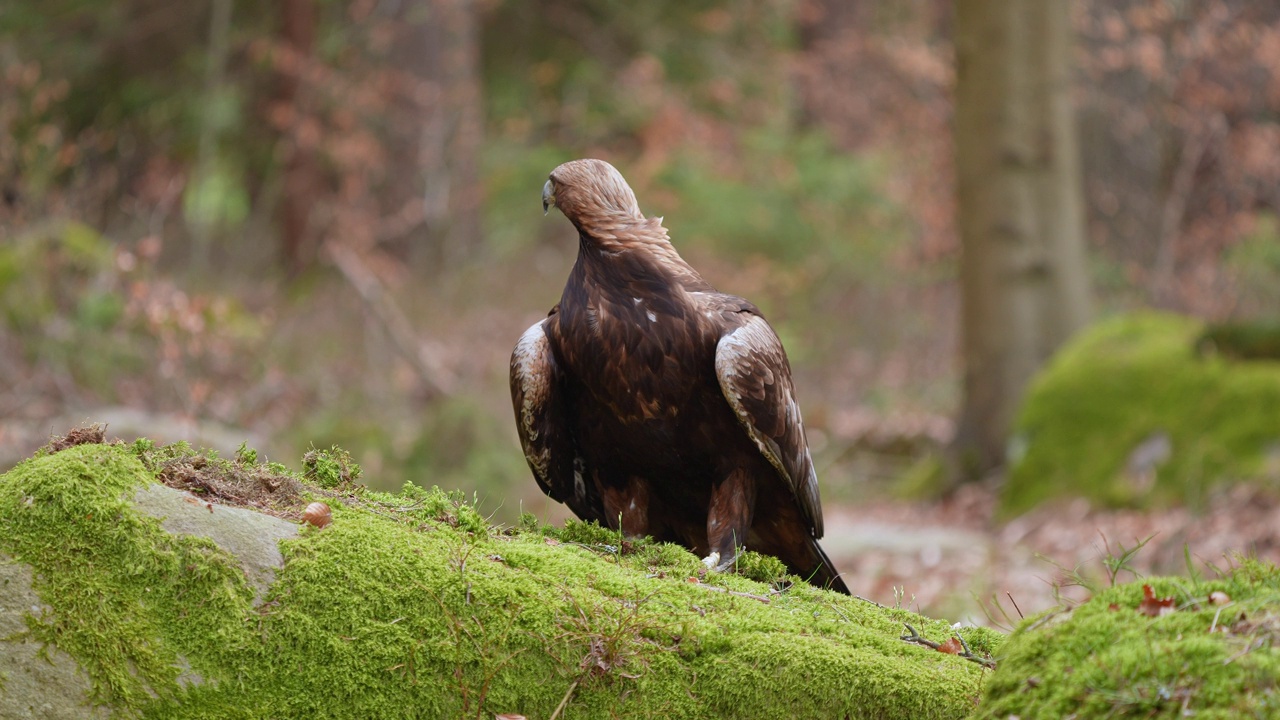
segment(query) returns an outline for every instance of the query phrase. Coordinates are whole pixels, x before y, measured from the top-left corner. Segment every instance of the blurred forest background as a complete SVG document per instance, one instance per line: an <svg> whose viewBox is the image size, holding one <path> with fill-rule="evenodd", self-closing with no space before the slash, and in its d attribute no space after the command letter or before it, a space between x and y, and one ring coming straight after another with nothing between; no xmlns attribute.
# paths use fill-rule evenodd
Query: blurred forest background
<svg viewBox="0 0 1280 720"><path fill-rule="evenodd" d="M112 434L195 440L230 453L243 441L288 464L314 446L342 445L356 456L370 485L391 490L407 482L463 489L499 520L511 522L522 509L562 518L532 483L514 434L507 384L507 359L517 336L556 302L577 248L570 225L538 208L545 175L559 162L587 155L611 160L629 179L647 215L664 215L678 249L718 287L760 304L789 349L828 511L881 496L952 441L962 400L960 251L955 162L956 9L949 0L416 0L114 0L5 0L0 14L0 464L6 467L73 423L106 420ZM1070 5L1070 94L1079 140L1088 274L1096 317L1154 307L1210 320L1280 320L1280 5L1270 0L1081 0Z"/></svg>

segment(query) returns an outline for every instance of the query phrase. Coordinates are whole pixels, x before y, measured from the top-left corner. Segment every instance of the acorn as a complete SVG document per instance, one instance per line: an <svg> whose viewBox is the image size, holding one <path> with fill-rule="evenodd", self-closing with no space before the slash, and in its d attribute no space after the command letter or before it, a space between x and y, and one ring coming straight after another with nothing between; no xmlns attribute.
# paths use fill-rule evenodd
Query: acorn
<svg viewBox="0 0 1280 720"><path fill-rule="evenodd" d="M330 507L326 503L320 502L313 502L307 506L303 514L303 522L319 528L327 526L332 521L332 515Z"/></svg>

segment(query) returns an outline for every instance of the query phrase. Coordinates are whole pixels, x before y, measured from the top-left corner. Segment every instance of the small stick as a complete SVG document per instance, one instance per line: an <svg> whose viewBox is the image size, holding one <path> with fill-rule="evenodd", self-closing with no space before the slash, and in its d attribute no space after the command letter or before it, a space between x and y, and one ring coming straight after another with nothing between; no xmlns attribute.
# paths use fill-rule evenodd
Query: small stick
<svg viewBox="0 0 1280 720"><path fill-rule="evenodd" d="M581 678L579 678L574 680L558 706L548 720L556 720L569 701Z"/></svg>
<svg viewBox="0 0 1280 720"><path fill-rule="evenodd" d="M1248 645L1242 650L1222 662L1224 666L1229 664L1241 657L1248 654L1254 650L1261 647L1265 643L1266 638L1261 636L1258 640Z"/></svg>
<svg viewBox="0 0 1280 720"><path fill-rule="evenodd" d="M960 642L966 652L960 656L978 663L990 669L994 669L997 665L994 661L974 655L962 636L957 633L956 637Z"/></svg>
<svg viewBox="0 0 1280 720"><path fill-rule="evenodd" d="M904 626L910 631L909 635L900 636L901 640L928 647L937 651L941 646L941 644L927 639L920 636L914 627L909 624L904 622ZM996 662L983 658L974 655L962 637L958 633L956 637L960 642L965 651L963 654L956 654L958 656L992 669L996 668Z"/></svg>
<svg viewBox="0 0 1280 720"><path fill-rule="evenodd" d="M711 591L723 592L735 596L749 598L768 604L771 602L771 598L764 596L748 593L730 590L722 587L700 583L695 585Z"/></svg>
<svg viewBox="0 0 1280 720"><path fill-rule="evenodd" d="M913 626L904 622L904 626L910 631L909 635L900 636L900 639L909 642L922 645L937 650L941 644L921 637Z"/></svg>
<svg viewBox="0 0 1280 720"><path fill-rule="evenodd" d="M1026 619L1009 591L1006 591L1006 594L1015 608L1019 615L1020 619Z"/></svg>

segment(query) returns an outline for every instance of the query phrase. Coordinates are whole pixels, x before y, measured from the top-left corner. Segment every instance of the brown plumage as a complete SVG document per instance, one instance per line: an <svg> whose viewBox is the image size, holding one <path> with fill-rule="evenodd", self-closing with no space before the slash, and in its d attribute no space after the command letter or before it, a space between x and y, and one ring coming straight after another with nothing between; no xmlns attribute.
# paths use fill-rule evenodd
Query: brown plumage
<svg viewBox="0 0 1280 720"><path fill-rule="evenodd" d="M630 187L611 164L591 159L568 162L553 170L543 192L544 209L556 205L579 231L579 254L557 307L523 334L511 358L511 388L519 434L529 466L543 491L582 517L625 532L683 544L723 571L742 547L778 557L795 573L818 585L849 592L816 541L824 534L819 492L784 349L758 308L742 298L717 292L675 251L659 218L644 218Z"/></svg>

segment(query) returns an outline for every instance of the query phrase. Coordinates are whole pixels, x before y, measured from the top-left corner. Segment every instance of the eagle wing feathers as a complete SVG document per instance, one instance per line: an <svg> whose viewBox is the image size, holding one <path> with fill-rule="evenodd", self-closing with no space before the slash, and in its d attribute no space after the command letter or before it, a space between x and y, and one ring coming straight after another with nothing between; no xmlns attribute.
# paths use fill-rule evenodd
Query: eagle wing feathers
<svg viewBox="0 0 1280 720"><path fill-rule="evenodd" d="M522 335L512 354L510 368L510 385L518 433L527 462L543 492L558 501L566 504L581 518L603 520L603 507L592 488L584 481L585 465L568 434L569 421L565 411L560 373L546 333L545 320L534 324Z"/></svg>
<svg viewBox="0 0 1280 720"><path fill-rule="evenodd" d="M561 423L556 423L559 407L554 400L555 364L543 326L540 320L523 333L511 356L510 379L513 403L517 419L517 428L526 459L540 486L545 492L562 501L564 493L553 487L550 473L551 463L551 440Z"/></svg>
<svg viewBox="0 0 1280 720"><path fill-rule="evenodd" d="M821 538L824 532L817 480L804 432L801 415L790 373L790 367L780 340L762 316L742 311L737 316L746 320L721 337L716 347L715 370L722 391L744 429L791 490L800 507L814 538Z"/></svg>

